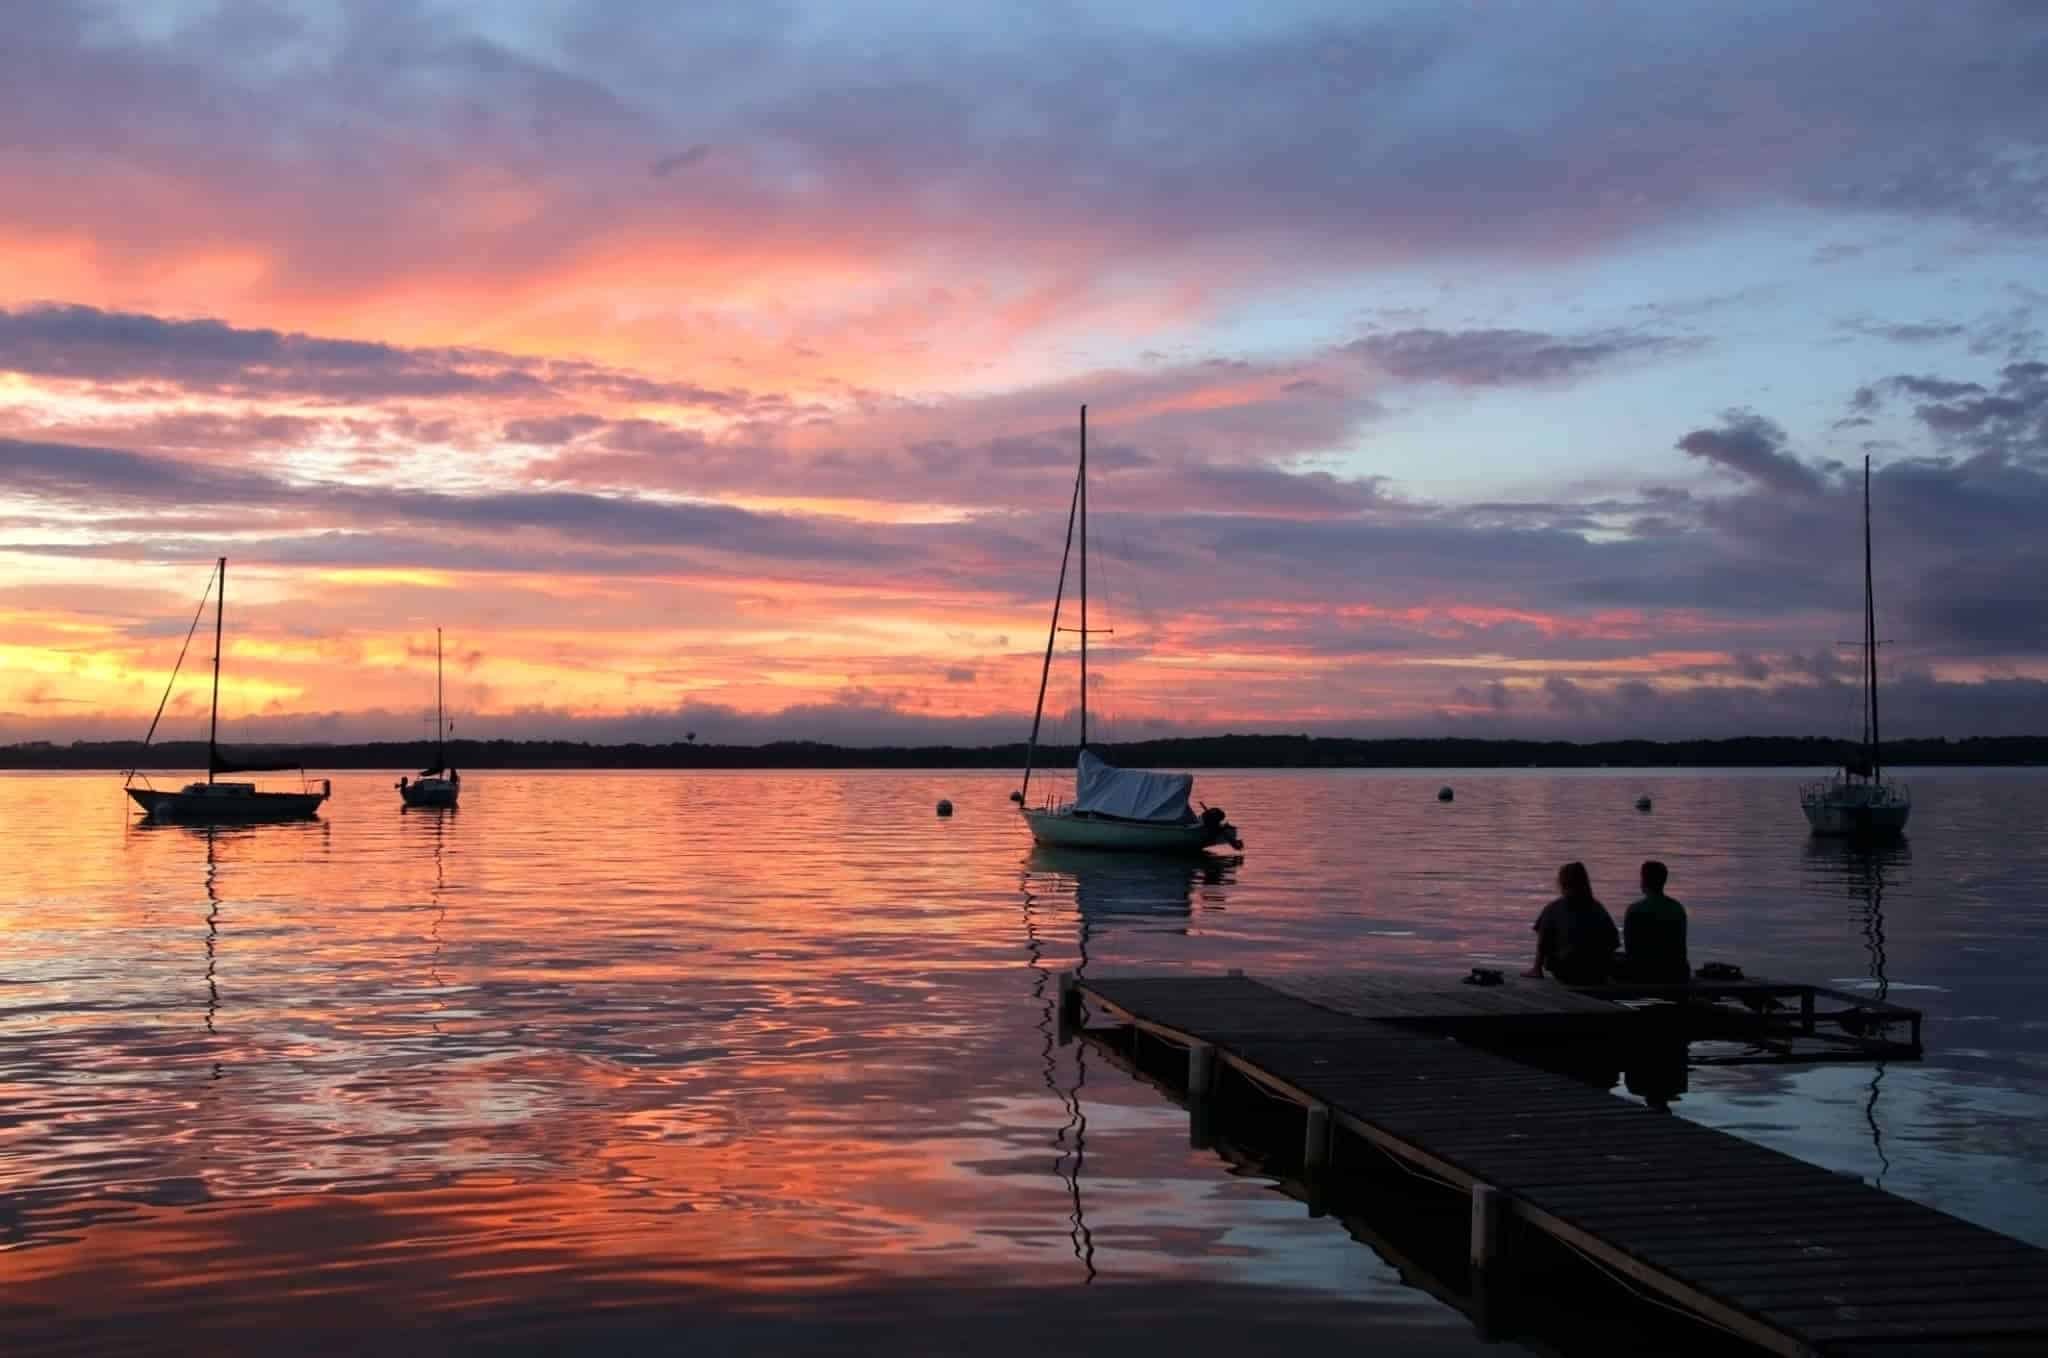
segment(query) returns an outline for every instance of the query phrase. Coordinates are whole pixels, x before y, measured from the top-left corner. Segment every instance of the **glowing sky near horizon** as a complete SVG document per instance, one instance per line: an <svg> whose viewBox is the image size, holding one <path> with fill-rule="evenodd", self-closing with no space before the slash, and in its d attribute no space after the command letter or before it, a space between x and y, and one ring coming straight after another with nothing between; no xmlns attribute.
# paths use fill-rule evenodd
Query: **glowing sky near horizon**
<svg viewBox="0 0 2048 1358"><path fill-rule="evenodd" d="M725 11L645 3L52 3L12 16L0 76L0 740L138 736L156 704L214 556L231 558L223 714L242 739L418 737L431 701L433 627L445 627L461 735L986 742L1020 737L1034 699L1073 468L1075 407L1091 405L1092 623L1114 627L1091 668L1097 730L1665 737L1853 731L1860 458L1872 455L1891 729L1948 736L2048 731L2048 290L2037 280L2048 197L2048 13L2022 5L1339 5L1024 7L794 4ZM177 690L166 734L193 735L205 699L196 676ZM1051 707L1072 707L1075 675L1061 668Z"/></svg>

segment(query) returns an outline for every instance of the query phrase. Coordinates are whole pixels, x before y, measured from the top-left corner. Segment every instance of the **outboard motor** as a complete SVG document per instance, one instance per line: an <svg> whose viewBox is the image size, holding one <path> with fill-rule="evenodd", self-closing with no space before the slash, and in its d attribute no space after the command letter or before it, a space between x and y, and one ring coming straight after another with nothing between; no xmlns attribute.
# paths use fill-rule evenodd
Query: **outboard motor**
<svg viewBox="0 0 2048 1358"><path fill-rule="evenodd" d="M1242 849L1242 842L1237 836L1234 827L1228 823L1225 811L1219 807L1205 806L1200 817L1207 843L1228 843L1234 848Z"/></svg>

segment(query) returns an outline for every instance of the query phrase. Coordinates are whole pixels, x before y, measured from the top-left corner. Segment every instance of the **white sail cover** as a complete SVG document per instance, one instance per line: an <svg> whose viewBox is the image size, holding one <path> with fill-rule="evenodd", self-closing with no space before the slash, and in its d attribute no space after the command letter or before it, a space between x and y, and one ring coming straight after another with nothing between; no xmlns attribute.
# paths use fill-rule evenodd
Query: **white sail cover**
<svg viewBox="0 0 2048 1358"><path fill-rule="evenodd" d="M1174 823L1192 818L1189 802L1193 782L1191 774L1170 774L1116 768L1084 749L1078 753L1075 810L1129 820Z"/></svg>

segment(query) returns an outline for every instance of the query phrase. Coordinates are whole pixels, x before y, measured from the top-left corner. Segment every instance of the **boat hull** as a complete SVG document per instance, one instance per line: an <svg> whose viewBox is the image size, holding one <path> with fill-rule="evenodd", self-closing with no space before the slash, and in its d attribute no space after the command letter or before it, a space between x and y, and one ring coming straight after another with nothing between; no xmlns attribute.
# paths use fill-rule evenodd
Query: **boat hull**
<svg viewBox="0 0 2048 1358"><path fill-rule="evenodd" d="M1138 853L1167 854L1193 854L1202 852L1212 844L1226 842L1203 824L1157 824L1073 814L1067 810L1025 809L1022 813L1035 841L1044 846Z"/></svg>
<svg viewBox="0 0 2048 1358"><path fill-rule="evenodd" d="M1802 789L1801 806L1814 835L1835 838L1891 838L1903 834L1911 809L1911 799L1904 785L1887 782L1869 782L1839 779L1825 783L1814 784Z"/></svg>
<svg viewBox="0 0 2048 1358"><path fill-rule="evenodd" d="M1804 802L1803 808L1813 834L1824 837L1894 837L1903 834L1910 812L1910 805L1874 805L1825 801Z"/></svg>
<svg viewBox="0 0 2048 1358"><path fill-rule="evenodd" d="M258 823L312 818L328 794L323 792L286 793L253 791L230 793L209 792L203 784L176 792L128 787L128 794L150 820L197 824Z"/></svg>
<svg viewBox="0 0 2048 1358"><path fill-rule="evenodd" d="M460 784L451 780L442 778L420 778L400 786L402 801L406 807L429 808L455 808L459 799Z"/></svg>

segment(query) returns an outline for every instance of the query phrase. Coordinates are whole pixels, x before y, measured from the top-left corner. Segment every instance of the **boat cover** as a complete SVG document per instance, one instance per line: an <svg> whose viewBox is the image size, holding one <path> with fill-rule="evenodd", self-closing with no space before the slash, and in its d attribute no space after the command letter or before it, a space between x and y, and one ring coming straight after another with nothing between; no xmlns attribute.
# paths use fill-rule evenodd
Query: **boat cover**
<svg viewBox="0 0 2048 1358"><path fill-rule="evenodd" d="M1193 780L1191 774L1171 774L1116 768L1085 749L1078 753L1075 810L1133 821L1178 823L1193 819L1189 803Z"/></svg>

